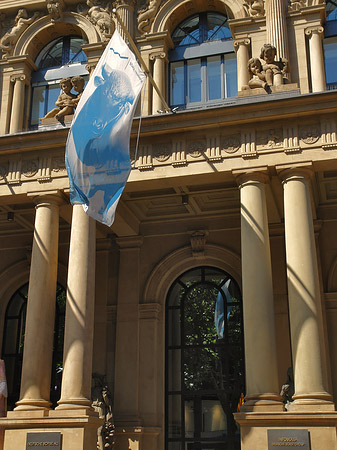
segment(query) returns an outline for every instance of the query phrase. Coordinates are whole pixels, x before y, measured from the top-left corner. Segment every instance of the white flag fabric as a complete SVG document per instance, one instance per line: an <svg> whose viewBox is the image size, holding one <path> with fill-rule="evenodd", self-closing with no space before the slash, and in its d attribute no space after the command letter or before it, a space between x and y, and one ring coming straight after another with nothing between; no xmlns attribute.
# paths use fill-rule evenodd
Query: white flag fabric
<svg viewBox="0 0 337 450"><path fill-rule="evenodd" d="M133 53L116 30L101 57L79 101L68 136L66 150L66 164L70 187L70 199L72 204L83 204L84 209L89 216L109 226L113 223L117 204L126 184L131 168L129 149L131 126L136 105L141 89L146 77L140 68Z"/></svg>

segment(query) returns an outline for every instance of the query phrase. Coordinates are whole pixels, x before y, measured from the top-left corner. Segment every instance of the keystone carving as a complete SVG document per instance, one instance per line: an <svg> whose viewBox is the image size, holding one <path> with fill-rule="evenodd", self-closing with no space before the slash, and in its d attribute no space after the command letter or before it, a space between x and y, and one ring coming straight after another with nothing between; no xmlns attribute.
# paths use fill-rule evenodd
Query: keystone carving
<svg viewBox="0 0 337 450"><path fill-rule="evenodd" d="M64 4L63 0L46 0L48 13L51 19L51 23L60 22L63 20L63 12Z"/></svg>
<svg viewBox="0 0 337 450"><path fill-rule="evenodd" d="M265 15L264 2L263 0L247 0L243 5L246 11L249 16L254 18L258 17L262 17Z"/></svg>
<svg viewBox="0 0 337 450"><path fill-rule="evenodd" d="M112 9L112 4L104 2L101 0L87 0L86 5L88 6L84 6L81 4L78 5L77 9L79 13L87 17L90 21L95 27L102 39L104 41L108 40L111 35L113 31L113 25L111 13Z"/></svg>

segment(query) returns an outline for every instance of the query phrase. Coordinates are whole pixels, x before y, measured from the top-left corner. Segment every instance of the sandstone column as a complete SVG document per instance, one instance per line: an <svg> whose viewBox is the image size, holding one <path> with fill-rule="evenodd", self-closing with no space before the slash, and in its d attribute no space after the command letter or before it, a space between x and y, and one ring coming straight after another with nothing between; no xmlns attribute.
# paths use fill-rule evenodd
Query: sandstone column
<svg viewBox="0 0 337 450"><path fill-rule="evenodd" d="M95 282L95 268L96 224L94 220L85 214L81 205L73 205L73 213L69 257L66 312L64 346L64 364L62 380L61 395L57 409L75 409L91 406L91 386L94 316Z"/></svg>
<svg viewBox="0 0 337 450"><path fill-rule="evenodd" d="M326 374L324 370L325 364L325 352L324 345L320 290L312 212L309 186L310 172L304 169L292 169L280 173L283 180L284 194L285 229L288 288L288 295L295 387L294 402L290 408L295 409L334 409L331 397L327 392Z"/></svg>
<svg viewBox="0 0 337 450"><path fill-rule="evenodd" d="M286 12L285 7L287 3L283 0L266 0L265 6L266 14L266 25L267 43L271 44L276 47L277 53L277 59L284 58L288 59L288 40L287 35Z"/></svg>
<svg viewBox="0 0 337 450"><path fill-rule="evenodd" d="M236 40L234 42L234 47L237 54L237 68L238 90L241 91L243 85L248 85L249 77L248 67L250 39L246 38L248 39Z"/></svg>
<svg viewBox="0 0 337 450"><path fill-rule="evenodd" d="M279 388L277 370L277 356L275 334L272 279L269 237L265 189L265 183L269 181L268 176L260 172L244 174L239 177L241 204L241 229L242 263L243 301L246 375L246 401L242 411L263 410L282 410L283 406L279 394Z"/></svg>
<svg viewBox="0 0 337 450"><path fill-rule="evenodd" d="M116 9L123 23L127 29L130 35L133 36L134 34L134 22L133 18L134 12L134 0L117 0L116 5ZM117 21L117 28L123 39L127 41L127 39L121 27Z"/></svg>
<svg viewBox="0 0 337 450"><path fill-rule="evenodd" d="M25 88L25 80L26 78L24 74L19 75L13 75L11 78L11 82L14 83L13 91L13 95L11 115L10 125L9 129L9 133L15 133L22 130L23 124L23 112L24 108Z"/></svg>
<svg viewBox="0 0 337 450"><path fill-rule="evenodd" d="M324 91L326 87L323 51L322 42L324 35L324 29L320 26L315 27L310 27L305 30L305 34L309 37L309 48L310 62L311 76L312 92L317 92Z"/></svg>
<svg viewBox="0 0 337 450"><path fill-rule="evenodd" d="M63 200L56 194L48 194L34 197L36 204L36 213L28 296L23 362L20 395L20 399L17 403L17 410L45 409L50 407L51 403L49 402L53 346L55 311L58 256L59 206Z"/></svg>
<svg viewBox="0 0 337 450"><path fill-rule="evenodd" d="M166 55L164 51L153 53L150 56L150 60L154 61L153 68L153 78L163 96L165 96L164 90L165 82L165 61ZM158 114L158 110L161 110L163 107L161 100L156 90L152 87L152 114Z"/></svg>

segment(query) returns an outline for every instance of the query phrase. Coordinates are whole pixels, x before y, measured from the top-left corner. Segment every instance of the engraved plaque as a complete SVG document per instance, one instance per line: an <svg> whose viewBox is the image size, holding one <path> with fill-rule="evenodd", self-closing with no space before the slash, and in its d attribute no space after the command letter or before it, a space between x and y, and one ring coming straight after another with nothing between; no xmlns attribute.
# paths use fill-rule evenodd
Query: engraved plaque
<svg viewBox="0 0 337 450"><path fill-rule="evenodd" d="M61 443L61 432L32 432L27 434L26 450L31 450L40 448L54 450L59 450L62 448Z"/></svg>
<svg viewBox="0 0 337 450"><path fill-rule="evenodd" d="M293 449L310 450L309 433L307 429L275 429L273 430L267 430L268 436L268 450L286 449Z"/></svg>

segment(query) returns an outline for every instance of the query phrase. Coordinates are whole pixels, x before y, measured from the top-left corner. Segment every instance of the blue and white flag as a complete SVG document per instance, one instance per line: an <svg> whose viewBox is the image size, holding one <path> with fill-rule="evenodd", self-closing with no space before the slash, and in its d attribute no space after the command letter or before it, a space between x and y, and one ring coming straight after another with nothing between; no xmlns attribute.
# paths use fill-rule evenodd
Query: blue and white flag
<svg viewBox="0 0 337 450"><path fill-rule="evenodd" d="M129 150L130 135L133 116L137 102L145 77L138 64L134 55L116 30L98 63L79 101L68 136L66 151L66 164L70 187L70 199L72 204L83 204L84 209L89 216L109 226L113 223L117 205L126 183L131 169Z"/></svg>
<svg viewBox="0 0 337 450"><path fill-rule="evenodd" d="M216 302L214 318L215 326L217 333L219 339L222 339L224 336L225 321L224 300L221 291L219 291ZM231 295L229 291L229 285L231 280L230 279L220 288L225 295L227 303L230 303L232 299ZM229 319L231 307L229 307L228 310L226 319Z"/></svg>

